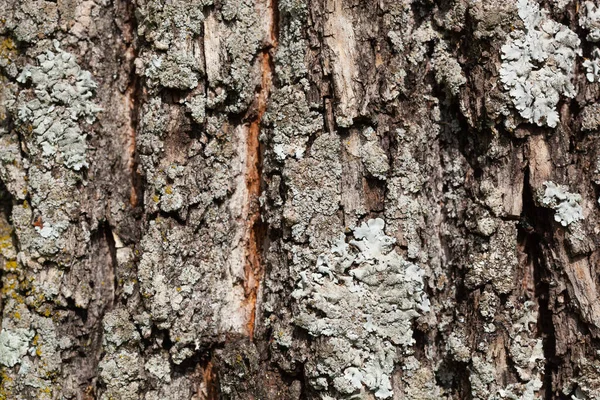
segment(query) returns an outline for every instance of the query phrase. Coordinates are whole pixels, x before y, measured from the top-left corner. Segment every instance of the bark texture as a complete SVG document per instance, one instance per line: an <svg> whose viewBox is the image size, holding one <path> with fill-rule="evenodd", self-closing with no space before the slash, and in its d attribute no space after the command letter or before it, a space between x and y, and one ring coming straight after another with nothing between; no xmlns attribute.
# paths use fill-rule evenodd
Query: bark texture
<svg viewBox="0 0 600 400"><path fill-rule="evenodd" d="M347 399L600 399L600 313L599 278L600 105L600 10L592 1L568 0L0 0L0 262L1 272L0 399L142 399L146 400Z"/></svg>

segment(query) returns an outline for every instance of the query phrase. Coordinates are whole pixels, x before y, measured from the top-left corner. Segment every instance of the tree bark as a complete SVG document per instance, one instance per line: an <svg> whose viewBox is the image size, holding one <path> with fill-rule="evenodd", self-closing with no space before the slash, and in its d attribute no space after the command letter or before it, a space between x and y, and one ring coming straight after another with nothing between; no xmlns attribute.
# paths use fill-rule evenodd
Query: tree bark
<svg viewBox="0 0 600 400"><path fill-rule="evenodd" d="M598 294L600 153L600 85L600 12L590 0L481 0L135 0L0 0L0 264L1 270L0 399L543 399L600 399L600 299Z"/></svg>

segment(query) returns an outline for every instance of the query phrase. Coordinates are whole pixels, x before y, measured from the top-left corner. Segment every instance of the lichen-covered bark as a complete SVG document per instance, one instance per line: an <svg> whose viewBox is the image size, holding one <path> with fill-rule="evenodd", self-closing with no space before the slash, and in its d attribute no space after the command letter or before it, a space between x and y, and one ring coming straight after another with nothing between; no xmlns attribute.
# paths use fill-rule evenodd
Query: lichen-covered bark
<svg viewBox="0 0 600 400"><path fill-rule="evenodd" d="M600 399L600 303L597 285L600 164L599 133L600 13L595 2L570 0L449 0L184 0L88 1L0 0L0 264L1 270L0 399L206 399Z"/></svg>

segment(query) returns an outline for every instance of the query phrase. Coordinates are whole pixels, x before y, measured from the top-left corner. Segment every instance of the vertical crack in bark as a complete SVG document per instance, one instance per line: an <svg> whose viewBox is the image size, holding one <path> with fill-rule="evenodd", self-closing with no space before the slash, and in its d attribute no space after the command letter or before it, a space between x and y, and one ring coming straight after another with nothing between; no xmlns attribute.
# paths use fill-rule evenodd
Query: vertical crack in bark
<svg viewBox="0 0 600 400"><path fill-rule="evenodd" d="M204 386L205 393L203 393L205 400L218 400L219 398L218 387L216 373L212 360L208 360L203 367L202 371L202 375Z"/></svg>
<svg viewBox="0 0 600 400"><path fill-rule="evenodd" d="M136 77L132 83L128 87L125 94L126 104L129 110L130 115L129 118L130 123L128 129L128 169L131 176L130 203L132 207L136 207L138 204L141 197L141 178L137 170L138 164L137 158L136 143L137 122L138 108L138 101L139 91Z"/></svg>
<svg viewBox="0 0 600 400"><path fill-rule="evenodd" d="M104 314L109 310L113 308L117 297L118 283L117 264L117 254L116 243L111 226L110 226L109 222L106 221L101 224L100 230L104 232L104 238L106 241L110 257L112 274L113 274L113 292L112 301L108 303L106 309L103 314Z"/></svg>
<svg viewBox="0 0 600 400"><path fill-rule="evenodd" d="M12 214L13 200L12 196L1 179L0 180L0 246L5 247L13 246L18 253L17 239L15 231L13 227L10 223L10 219ZM3 300L3 296L0 296L0 326L2 326L3 314L3 308L4 304ZM0 290L4 289L2 277L5 273L6 264L4 268L0 269ZM4 258L2 254L0 254L0 260L4 261L5 263L12 260Z"/></svg>
<svg viewBox="0 0 600 400"><path fill-rule="evenodd" d="M264 272L262 256L262 245L266 230L261 218L259 199L261 194L262 178L262 155L263 151L259 139L262 119L266 111L271 89L274 72L274 66L272 51L277 47L277 33L278 17L276 0L267 0L266 6L268 13L267 17L269 34L268 41L259 55L261 67L261 84L255 100L255 111L249 123L247 139L246 164L246 173L245 180L249 204L247 208L248 212L246 219L246 230L244 239L245 251L244 275L245 275L244 287L246 302L249 312L246 328L249 337L253 340L257 306L258 293Z"/></svg>
<svg viewBox="0 0 600 400"><path fill-rule="evenodd" d="M123 32L128 44L125 54L126 60L129 65L129 75L128 84L124 94L125 105L128 112L127 143L127 165L131 178L130 196L129 200L132 207L136 207L142 197L142 179L138 172L138 163L136 145L136 137L138 126L139 107L141 102L142 93L142 86L140 80L135 71L135 67L134 63L138 55L138 49L135 42L135 32L137 32L137 22L135 18L135 5L131 2L127 2L127 18L128 32Z"/></svg>
<svg viewBox="0 0 600 400"><path fill-rule="evenodd" d="M536 206L534 200L532 190L529 181L529 169L526 169L524 176L522 220L519 225L519 232L520 240L523 244L523 248L533 266L535 283L535 297L538 303L538 331L541 335L544 355L543 383L541 390L545 400L553 399L553 375L558 371L558 362L556 354L556 334L553 319L553 313L551 302L550 272L544 256L546 249L547 240L543 235L548 232L552 232L552 225L547 222L554 220L545 210Z"/></svg>

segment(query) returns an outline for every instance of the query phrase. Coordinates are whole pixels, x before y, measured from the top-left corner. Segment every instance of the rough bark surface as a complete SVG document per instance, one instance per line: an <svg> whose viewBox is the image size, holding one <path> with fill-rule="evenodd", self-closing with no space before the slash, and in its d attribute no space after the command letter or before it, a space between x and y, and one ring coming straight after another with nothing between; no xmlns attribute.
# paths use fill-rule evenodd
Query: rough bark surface
<svg viewBox="0 0 600 400"><path fill-rule="evenodd" d="M593 1L567 0L63 0L0 0L0 264L1 270L0 399L285 399L600 399L599 195L600 191L600 9Z"/></svg>

